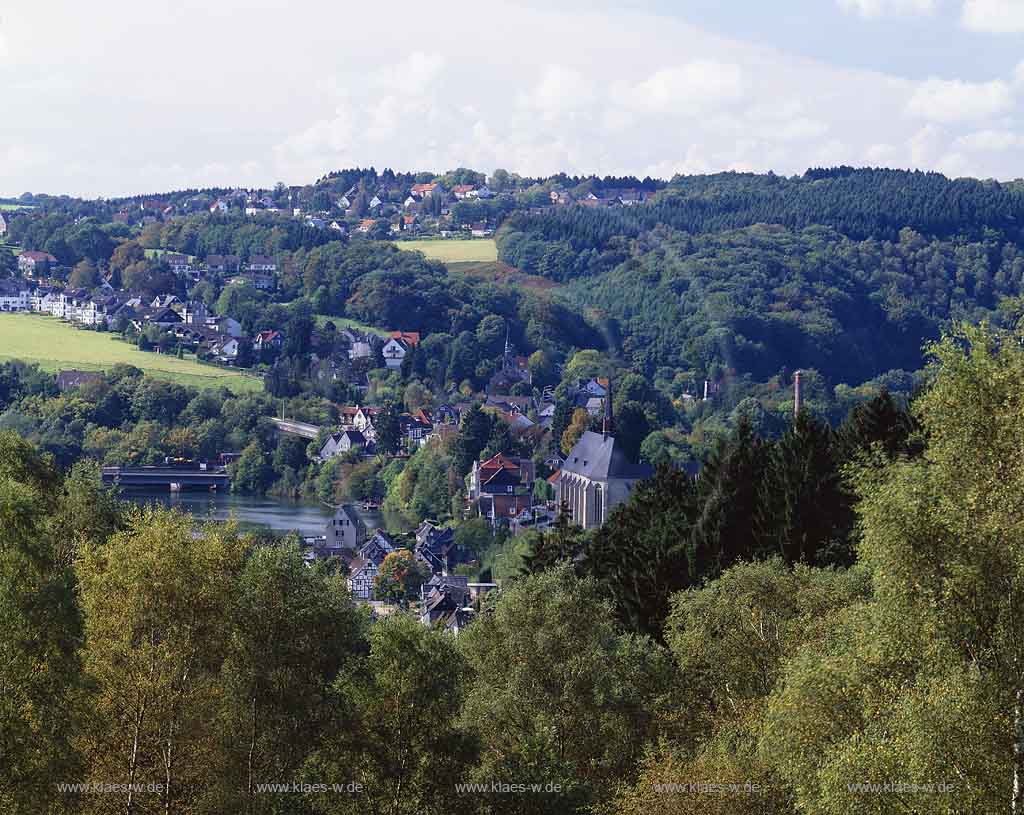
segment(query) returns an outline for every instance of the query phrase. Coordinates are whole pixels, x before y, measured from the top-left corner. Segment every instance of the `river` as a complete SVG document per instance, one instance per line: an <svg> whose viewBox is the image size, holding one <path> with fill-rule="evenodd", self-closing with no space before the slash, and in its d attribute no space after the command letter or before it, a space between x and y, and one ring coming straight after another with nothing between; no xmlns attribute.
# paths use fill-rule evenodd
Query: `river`
<svg viewBox="0 0 1024 815"><path fill-rule="evenodd" d="M325 505L300 502L283 498L240 495L226 493L192 492L171 493L167 492L123 492L120 498L141 505L156 503L191 513L195 518L222 521L234 518L242 529L269 529L281 532L295 531L304 536L323 535L326 521L333 516L333 510ZM364 511L357 507L357 512L369 530L384 525L380 513Z"/></svg>

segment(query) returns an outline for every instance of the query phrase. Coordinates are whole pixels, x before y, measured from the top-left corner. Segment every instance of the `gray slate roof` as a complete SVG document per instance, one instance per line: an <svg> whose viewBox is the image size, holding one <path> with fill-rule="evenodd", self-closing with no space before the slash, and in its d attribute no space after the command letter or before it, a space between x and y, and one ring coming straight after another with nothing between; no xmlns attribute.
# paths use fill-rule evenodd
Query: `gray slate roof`
<svg viewBox="0 0 1024 815"><path fill-rule="evenodd" d="M643 479L653 475L653 468L647 464L633 464L615 444L614 437L586 430L568 455L562 467L563 471L579 475L592 480L604 480L612 478Z"/></svg>

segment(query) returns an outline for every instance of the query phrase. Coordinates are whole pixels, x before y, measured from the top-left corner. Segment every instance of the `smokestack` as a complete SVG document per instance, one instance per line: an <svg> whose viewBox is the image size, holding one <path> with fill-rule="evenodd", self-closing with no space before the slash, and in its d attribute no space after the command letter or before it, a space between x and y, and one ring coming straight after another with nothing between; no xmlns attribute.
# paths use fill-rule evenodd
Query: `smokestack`
<svg viewBox="0 0 1024 815"><path fill-rule="evenodd" d="M706 401L708 400L709 382L706 378L704 382L703 400Z"/></svg>
<svg viewBox="0 0 1024 815"><path fill-rule="evenodd" d="M801 371L797 370L794 374L794 417L799 415L802 405L801 382Z"/></svg>
<svg viewBox="0 0 1024 815"><path fill-rule="evenodd" d="M604 415L602 433L605 439L612 430L613 423L612 404L612 399L611 378L609 375L604 404Z"/></svg>

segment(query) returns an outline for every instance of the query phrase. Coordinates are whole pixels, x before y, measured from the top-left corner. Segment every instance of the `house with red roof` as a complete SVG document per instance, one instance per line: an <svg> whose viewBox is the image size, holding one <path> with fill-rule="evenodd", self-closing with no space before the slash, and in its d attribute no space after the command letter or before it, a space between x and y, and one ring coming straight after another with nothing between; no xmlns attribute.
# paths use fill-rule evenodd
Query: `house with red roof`
<svg viewBox="0 0 1024 815"><path fill-rule="evenodd" d="M58 263L57 258L50 254L45 252L33 250L27 250L22 252L18 256L18 264L19 272L27 276L44 276Z"/></svg>
<svg viewBox="0 0 1024 815"><path fill-rule="evenodd" d="M499 453L483 462L474 464L470 477L470 500L475 503L481 515L491 521L493 526L501 522L509 523L531 507L534 476L533 461L527 458L518 458Z"/></svg>

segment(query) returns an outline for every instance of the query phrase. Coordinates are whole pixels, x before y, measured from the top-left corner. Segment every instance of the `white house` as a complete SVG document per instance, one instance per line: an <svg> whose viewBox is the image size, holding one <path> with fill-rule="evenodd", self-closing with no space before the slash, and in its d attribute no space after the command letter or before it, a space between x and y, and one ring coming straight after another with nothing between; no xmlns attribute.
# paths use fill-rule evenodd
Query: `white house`
<svg viewBox="0 0 1024 815"><path fill-rule="evenodd" d="M382 351L387 369L393 370L400 369L403 361L408 351L408 347L405 342L397 338L392 337L384 345Z"/></svg>
<svg viewBox="0 0 1024 815"><path fill-rule="evenodd" d="M29 290L15 281L0 281L0 311L8 312L21 311L29 311L31 308L31 303Z"/></svg>
<svg viewBox="0 0 1024 815"><path fill-rule="evenodd" d="M48 253L34 250L27 250L18 255L18 268L21 273L28 276L41 275L48 273L51 267L57 265L57 258Z"/></svg>
<svg viewBox="0 0 1024 815"><path fill-rule="evenodd" d="M354 550L361 544L365 536L365 526L352 506L338 506L334 517L325 526L325 545L329 548L345 548Z"/></svg>
<svg viewBox="0 0 1024 815"><path fill-rule="evenodd" d="M275 260L271 257L263 255L252 255L249 260L248 271L258 273L273 274L277 269L277 265Z"/></svg>

